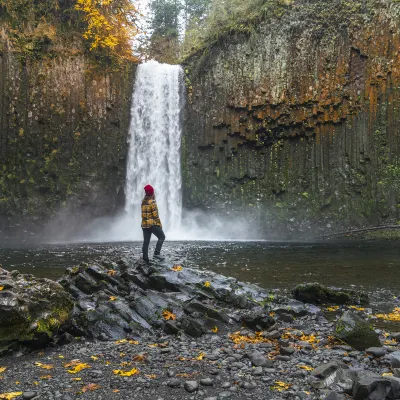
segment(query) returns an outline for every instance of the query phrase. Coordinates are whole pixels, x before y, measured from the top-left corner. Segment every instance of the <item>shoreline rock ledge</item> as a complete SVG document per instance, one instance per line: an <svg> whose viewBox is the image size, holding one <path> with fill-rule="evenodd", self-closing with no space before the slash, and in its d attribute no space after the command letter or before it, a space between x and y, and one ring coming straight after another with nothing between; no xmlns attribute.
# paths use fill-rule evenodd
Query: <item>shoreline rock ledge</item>
<svg viewBox="0 0 400 400"><path fill-rule="evenodd" d="M147 264L128 257L115 262L109 259L105 259L68 269L59 282L75 299L74 313L67 330L72 335L104 340L115 340L147 336L160 330L168 334L177 334L182 333L195 337L214 332L230 332L240 329L244 324L253 330L262 331L271 328L277 320L270 315L286 313L289 309L295 313L320 312L317 307L307 305L263 289L255 285L247 284L210 272L201 271L167 263Z"/></svg>

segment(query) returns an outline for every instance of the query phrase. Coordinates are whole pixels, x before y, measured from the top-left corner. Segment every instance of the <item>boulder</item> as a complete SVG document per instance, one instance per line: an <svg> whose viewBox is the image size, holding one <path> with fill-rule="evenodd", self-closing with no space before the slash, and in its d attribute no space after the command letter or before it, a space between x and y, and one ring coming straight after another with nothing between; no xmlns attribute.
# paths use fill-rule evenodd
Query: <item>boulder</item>
<svg viewBox="0 0 400 400"><path fill-rule="evenodd" d="M363 351L370 347L380 347L381 345L378 334L373 329L370 324L354 312L346 311L338 321L335 330L335 337L343 341L358 350Z"/></svg>
<svg viewBox="0 0 400 400"><path fill-rule="evenodd" d="M390 354L390 360L392 369L395 369L400 368L400 351L396 351Z"/></svg>
<svg viewBox="0 0 400 400"><path fill-rule="evenodd" d="M368 304L368 297L364 292L327 287L318 283L307 283L298 285L293 291L294 298L302 302L319 305L320 304L335 304L339 305L350 304Z"/></svg>
<svg viewBox="0 0 400 400"><path fill-rule="evenodd" d="M269 328L276 322L260 305L270 300L270 293L254 285L242 283L232 278L228 278L211 272L201 271L183 267L177 268L167 262L149 264L130 258L115 262L107 257L68 269L60 281L63 286L76 300L75 307L70 329L71 334L104 340L118 340L130 336L140 336L148 334L157 329L161 329L170 334L179 334L183 332L194 337L198 337L208 332L234 331L241 328L242 321L254 330L261 331ZM241 299L246 299L246 304L239 305Z"/></svg>
<svg viewBox="0 0 400 400"><path fill-rule="evenodd" d="M24 275L17 272L9 273L2 269L0 275L0 352L12 348L21 343L28 345L39 346L48 342L70 318L73 308L73 300L60 284L48 279L36 278L31 275Z"/></svg>
<svg viewBox="0 0 400 400"><path fill-rule="evenodd" d="M390 380L369 371L361 371L358 373L358 377L353 388L353 396L354 400L371 400L386 399L389 394L391 390L391 384Z"/></svg>

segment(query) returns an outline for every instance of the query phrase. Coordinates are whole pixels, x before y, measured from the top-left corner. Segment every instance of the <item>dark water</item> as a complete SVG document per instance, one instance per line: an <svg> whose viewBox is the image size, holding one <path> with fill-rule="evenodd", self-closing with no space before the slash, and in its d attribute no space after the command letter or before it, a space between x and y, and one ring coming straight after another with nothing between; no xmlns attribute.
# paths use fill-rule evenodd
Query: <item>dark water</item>
<svg viewBox="0 0 400 400"><path fill-rule="evenodd" d="M292 288L298 283L315 281L325 284L346 287L363 287L368 290L387 289L398 295L400 294L400 245L395 242L359 242L291 243L253 242L170 242L165 244L165 255L170 259L181 259L184 265L208 269L249 282L257 283L266 288ZM37 276L57 279L62 275L65 268L104 255L121 255L132 252L139 257L141 242L127 243L74 244L31 246L20 247L1 245L0 250L0 263L8 270L16 269L24 273L32 273Z"/></svg>

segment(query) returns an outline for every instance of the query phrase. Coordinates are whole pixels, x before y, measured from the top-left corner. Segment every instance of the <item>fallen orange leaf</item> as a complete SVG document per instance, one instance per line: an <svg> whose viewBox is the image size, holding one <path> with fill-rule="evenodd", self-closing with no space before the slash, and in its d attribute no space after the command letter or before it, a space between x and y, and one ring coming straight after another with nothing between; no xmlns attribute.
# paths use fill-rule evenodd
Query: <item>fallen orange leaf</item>
<svg viewBox="0 0 400 400"><path fill-rule="evenodd" d="M53 365L51 365L43 364L39 362L35 362L35 365L43 369L45 369L49 370L53 368Z"/></svg>
<svg viewBox="0 0 400 400"><path fill-rule="evenodd" d="M164 310L162 314L165 320L176 320L176 315L167 310Z"/></svg>
<svg viewBox="0 0 400 400"><path fill-rule="evenodd" d="M181 271L182 271L183 268L179 265L174 265L171 269L171 270L176 272Z"/></svg>
<svg viewBox="0 0 400 400"><path fill-rule="evenodd" d="M101 386L98 385L93 383L91 383L87 385L82 388L82 392L93 391L99 389Z"/></svg>

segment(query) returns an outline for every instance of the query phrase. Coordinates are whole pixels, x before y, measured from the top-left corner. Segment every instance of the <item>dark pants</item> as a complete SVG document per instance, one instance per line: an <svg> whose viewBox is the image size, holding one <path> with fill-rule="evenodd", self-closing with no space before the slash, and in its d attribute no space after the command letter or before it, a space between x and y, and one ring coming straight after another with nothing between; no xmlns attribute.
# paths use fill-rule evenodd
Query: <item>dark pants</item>
<svg viewBox="0 0 400 400"><path fill-rule="evenodd" d="M157 255L160 254L163 243L165 239L165 235L161 227L159 226L153 226L150 228L142 228L143 232L144 239L142 251L143 251L143 257L144 261L149 259L148 255L148 251L151 235L154 234L158 239L156 246L155 253L153 254Z"/></svg>

